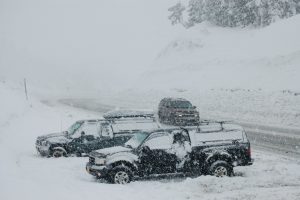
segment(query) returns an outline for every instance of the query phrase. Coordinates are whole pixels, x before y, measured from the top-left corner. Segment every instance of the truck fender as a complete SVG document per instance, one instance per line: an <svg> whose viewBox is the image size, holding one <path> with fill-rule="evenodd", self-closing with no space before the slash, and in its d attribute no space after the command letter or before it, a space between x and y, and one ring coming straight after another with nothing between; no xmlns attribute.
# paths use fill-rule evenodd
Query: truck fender
<svg viewBox="0 0 300 200"><path fill-rule="evenodd" d="M137 168L136 164L128 161L122 160L118 160L120 161L117 161L113 163L110 164L110 167L113 168L120 165L123 165L130 168L134 173L135 170L136 172L138 168Z"/></svg>
<svg viewBox="0 0 300 200"><path fill-rule="evenodd" d="M212 164L211 163L216 161L217 160L222 160L230 163L228 164L231 164L232 157L228 152L224 151L217 151L213 152L207 153L208 155L206 159L205 158L205 162L208 164Z"/></svg>
<svg viewBox="0 0 300 200"><path fill-rule="evenodd" d="M66 152L65 148L61 147L55 147L51 149L53 150L51 151L58 150L63 151L67 156L67 150Z"/></svg>

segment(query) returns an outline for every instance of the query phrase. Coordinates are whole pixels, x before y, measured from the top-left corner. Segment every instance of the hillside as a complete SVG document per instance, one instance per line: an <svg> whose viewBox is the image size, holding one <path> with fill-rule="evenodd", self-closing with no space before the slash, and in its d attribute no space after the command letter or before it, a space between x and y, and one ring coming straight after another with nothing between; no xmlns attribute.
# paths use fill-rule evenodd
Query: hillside
<svg viewBox="0 0 300 200"><path fill-rule="evenodd" d="M300 42L299 38L300 32L300 16L295 16L289 19L279 21L267 27L258 29L246 28L223 28L204 23L186 30L178 31L178 36L175 38L170 38L170 42L160 52L148 72L145 72L143 78L150 82L152 88L153 82L156 86L188 88L200 89L215 88L247 88L256 89L261 88L275 90L285 89L300 90L299 78L300 72Z"/></svg>

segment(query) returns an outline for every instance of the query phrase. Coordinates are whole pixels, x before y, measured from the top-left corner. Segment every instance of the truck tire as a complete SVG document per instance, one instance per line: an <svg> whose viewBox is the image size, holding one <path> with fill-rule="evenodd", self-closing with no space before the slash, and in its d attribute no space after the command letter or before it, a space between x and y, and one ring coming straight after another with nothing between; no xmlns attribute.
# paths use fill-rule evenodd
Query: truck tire
<svg viewBox="0 0 300 200"><path fill-rule="evenodd" d="M52 152L52 156L56 158L62 157L66 157L67 156L65 152L59 149L57 149Z"/></svg>
<svg viewBox="0 0 300 200"><path fill-rule="evenodd" d="M123 165L119 165L119 166L114 167L111 174L110 181L111 182L115 184L126 184L131 182L132 180L133 174L131 170L127 167Z"/></svg>
<svg viewBox="0 0 300 200"><path fill-rule="evenodd" d="M216 162L212 163L209 169L209 174L213 176L219 177L230 176L233 174L233 167L230 165L225 161L214 161Z"/></svg>

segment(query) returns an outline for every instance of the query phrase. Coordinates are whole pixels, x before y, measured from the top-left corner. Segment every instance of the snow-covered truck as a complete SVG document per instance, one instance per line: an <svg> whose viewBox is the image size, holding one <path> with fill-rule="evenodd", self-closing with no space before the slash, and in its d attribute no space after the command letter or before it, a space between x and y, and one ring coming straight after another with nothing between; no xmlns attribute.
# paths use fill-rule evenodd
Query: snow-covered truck
<svg viewBox="0 0 300 200"><path fill-rule="evenodd" d="M187 129L179 128L162 129L153 131L142 131L136 134L123 145L94 151L89 154L89 161L86 166L86 171L90 174L98 178L103 178L110 182L120 184L124 184L141 177L154 176L173 174L180 174L194 176L196 175L207 174L218 176L229 176L233 174L233 168L236 166L243 166L252 165L250 143L246 136L245 131L240 127L235 125L223 124L219 126L208 124L194 128ZM176 145L179 140L181 145Z"/></svg>
<svg viewBox="0 0 300 200"><path fill-rule="evenodd" d="M71 125L69 129L63 132L44 135L37 138L36 143L36 148L40 155L50 157L57 157L73 155L81 156L95 150L124 144L127 141L137 132L144 130L150 130L159 128L159 125L151 115L144 115L141 113L134 115L131 113L122 113L122 116L119 111L117 113L111 112L103 119L80 120Z"/></svg>

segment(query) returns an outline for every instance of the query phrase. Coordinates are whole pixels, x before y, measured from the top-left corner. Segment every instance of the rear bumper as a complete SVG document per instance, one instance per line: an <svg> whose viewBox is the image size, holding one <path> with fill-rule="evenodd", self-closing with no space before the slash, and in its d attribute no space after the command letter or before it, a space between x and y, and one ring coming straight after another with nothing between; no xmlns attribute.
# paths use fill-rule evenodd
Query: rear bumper
<svg viewBox="0 0 300 200"><path fill-rule="evenodd" d="M103 178L107 177L108 173L108 168L107 170L106 166L101 166L95 165L91 163L88 162L86 165L86 169L87 173L88 173L99 178Z"/></svg>
<svg viewBox="0 0 300 200"><path fill-rule="evenodd" d="M252 159L245 165L249 166L247 165L252 165L254 163L254 159Z"/></svg>
<svg viewBox="0 0 300 200"><path fill-rule="evenodd" d="M232 165L237 166L248 166L253 165L254 161L254 159L249 159L251 160L247 160L241 161L243 160L236 162L234 162L236 163Z"/></svg>

